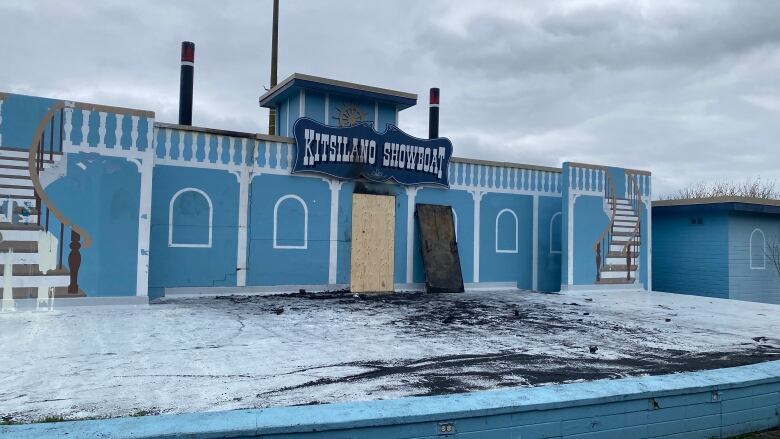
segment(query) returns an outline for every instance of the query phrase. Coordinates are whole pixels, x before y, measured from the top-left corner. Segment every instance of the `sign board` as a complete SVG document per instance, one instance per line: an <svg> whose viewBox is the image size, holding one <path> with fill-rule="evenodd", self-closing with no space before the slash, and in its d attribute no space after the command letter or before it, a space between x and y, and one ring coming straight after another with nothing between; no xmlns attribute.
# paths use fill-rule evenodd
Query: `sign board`
<svg viewBox="0 0 780 439"><path fill-rule="evenodd" d="M448 187L448 167L452 152L452 144L447 138L423 139L414 137L402 131L394 125L388 124L386 130L381 133L374 130L372 122L365 122L349 127L338 127L328 126L309 118L300 118L295 122L293 131L296 144L296 158L292 173L311 172L323 174L342 179L352 179L363 178L377 182L384 182L392 179L403 185L433 184Z"/></svg>

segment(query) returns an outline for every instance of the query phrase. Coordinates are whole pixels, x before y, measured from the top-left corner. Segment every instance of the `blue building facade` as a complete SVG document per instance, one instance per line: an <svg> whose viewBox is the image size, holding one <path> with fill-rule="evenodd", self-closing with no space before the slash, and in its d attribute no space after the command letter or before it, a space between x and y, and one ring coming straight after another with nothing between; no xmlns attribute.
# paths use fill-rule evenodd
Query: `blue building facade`
<svg viewBox="0 0 780 439"><path fill-rule="evenodd" d="M276 136L168 124L155 121L154 112L0 93L0 202L0 253L5 254L3 290L5 301L39 297L132 297L141 302L167 295L197 292L344 288L350 281L352 198L357 189L395 197L393 278L396 289L421 288L425 279L414 207L419 203L447 205L452 208L462 272L467 287L507 287L545 291L613 284L637 288L650 288L650 176L649 172L567 162L560 168L453 158L448 165L449 187L372 182L361 179L339 179L317 174L291 173L296 151L291 126L302 116L330 126L369 121L379 133L398 121L398 112L416 104L416 95L295 73L261 98L260 104L277 110Z"/></svg>
<svg viewBox="0 0 780 439"><path fill-rule="evenodd" d="M660 201L653 202L653 285L655 290L770 303L780 303L780 273L772 261L772 249L780 245L780 202L737 197Z"/></svg>

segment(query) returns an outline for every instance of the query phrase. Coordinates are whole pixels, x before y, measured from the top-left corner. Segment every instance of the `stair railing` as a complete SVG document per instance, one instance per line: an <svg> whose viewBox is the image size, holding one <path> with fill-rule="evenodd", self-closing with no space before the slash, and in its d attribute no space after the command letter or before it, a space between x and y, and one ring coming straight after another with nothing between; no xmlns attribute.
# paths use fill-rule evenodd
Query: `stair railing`
<svg viewBox="0 0 780 439"><path fill-rule="evenodd" d="M610 200L611 204L611 210L609 222L599 238L595 241L593 248L595 253L596 271L596 282L601 281L601 267L606 264L606 260L610 249L609 247L611 242L616 213L616 191L609 172L605 169L604 200Z"/></svg>
<svg viewBox="0 0 780 439"><path fill-rule="evenodd" d="M621 252L626 255L627 280L631 281L631 268L636 262L639 256L639 251L635 252L636 256L632 254L632 247L641 244L641 211L642 205L640 188L636 178L636 174L627 172L625 173L626 183L626 197L629 201L629 204L632 208L637 218L635 226L626 242L623 246Z"/></svg>
<svg viewBox="0 0 780 439"><path fill-rule="evenodd" d="M29 152L28 165L36 199L36 211L38 224L48 233L51 214L60 222L57 270L63 270L63 240L66 228L70 231L69 253L67 259L70 278L67 292L70 296L79 294L78 275L81 264L80 248L91 246L91 236L82 228L75 224L60 211L49 198L44 190L40 181L39 174L43 170L47 154L49 161L53 161L55 150L61 154L63 150L63 112L66 105L62 102L58 102L48 111L39 124L33 136L33 140Z"/></svg>

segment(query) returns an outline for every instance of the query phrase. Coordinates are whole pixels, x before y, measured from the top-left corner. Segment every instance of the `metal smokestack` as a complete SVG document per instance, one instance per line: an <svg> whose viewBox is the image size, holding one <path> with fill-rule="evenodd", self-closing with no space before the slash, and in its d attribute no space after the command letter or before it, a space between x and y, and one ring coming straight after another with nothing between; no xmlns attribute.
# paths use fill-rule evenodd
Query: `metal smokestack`
<svg viewBox="0 0 780 439"><path fill-rule="evenodd" d="M181 47L181 60L180 83L179 108L179 125L192 125L192 120L193 92L194 58L195 48L194 43L187 41L183 41Z"/></svg>
<svg viewBox="0 0 780 439"><path fill-rule="evenodd" d="M439 138L439 92L440 92L439 88L431 88L430 91L429 123L429 139Z"/></svg>

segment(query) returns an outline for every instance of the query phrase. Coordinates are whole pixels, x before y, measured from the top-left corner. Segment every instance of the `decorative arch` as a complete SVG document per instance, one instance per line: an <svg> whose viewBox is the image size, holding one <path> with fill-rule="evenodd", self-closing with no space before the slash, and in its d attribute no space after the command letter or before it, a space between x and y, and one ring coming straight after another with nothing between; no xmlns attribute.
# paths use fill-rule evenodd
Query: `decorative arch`
<svg viewBox="0 0 780 439"><path fill-rule="evenodd" d="M504 209L499 211L496 217L495 224L495 249L496 253L518 253L518 219L514 211L508 209ZM513 221L513 236L511 233L512 230L510 226L510 239L503 238L503 241L507 241L510 245L502 244L502 235L500 226L501 222L501 217L506 215L511 216L510 221Z"/></svg>
<svg viewBox="0 0 780 439"><path fill-rule="evenodd" d="M561 254L562 244L562 213L557 211L551 218L550 223L549 252L552 254Z"/></svg>
<svg viewBox="0 0 780 439"><path fill-rule="evenodd" d="M279 198L275 204L273 214L273 249L308 249L308 207L304 200L298 196L293 194L289 194ZM303 209L303 239L302 244L280 244L278 241L278 211L281 204L287 200L299 203Z"/></svg>
<svg viewBox="0 0 780 439"><path fill-rule="evenodd" d="M762 230L756 227L751 233L749 243L749 257L750 269L765 269L766 265L766 255L765 248L766 244L765 240L765 236Z"/></svg>
<svg viewBox="0 0 780 439"><path fill-rule="evenodd" d="M213 205L211 200L207 193L197 188L188 187L180 190L172 196L169 206L169 222L168 247L209 248L212 246L213 211ZM183 196L192 196L190 203L190 211L185 211L177 210L177 201ZM174 237L175 227L179 228L180 233L190 234L189 240ZM198 223L206 218L201 217L202 213L203 207L207 208L207 220L205 224ZM198 202L203 200L207 203L203 206L198 206ZM205 230L204 236L199 236L199 232Z"/></svg>

